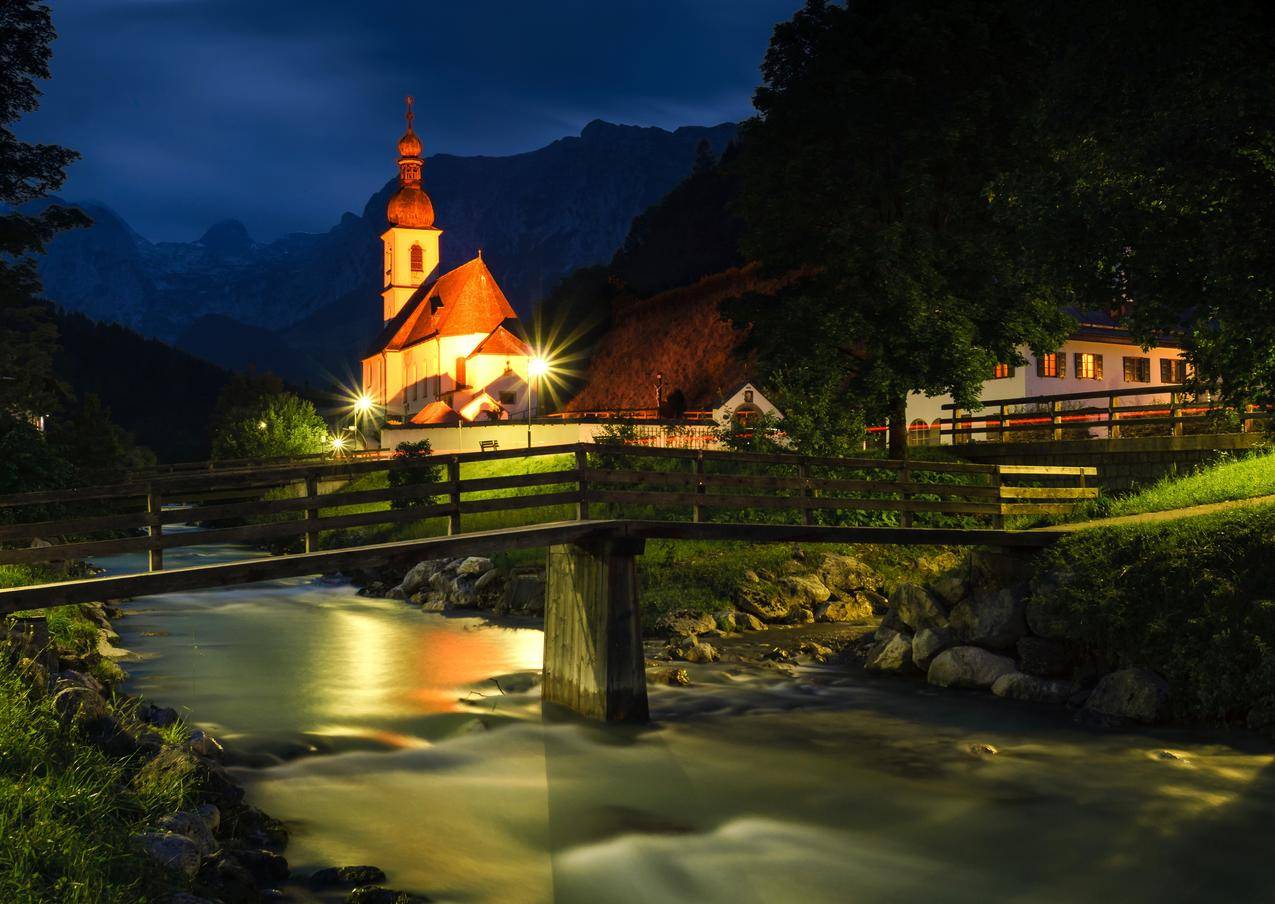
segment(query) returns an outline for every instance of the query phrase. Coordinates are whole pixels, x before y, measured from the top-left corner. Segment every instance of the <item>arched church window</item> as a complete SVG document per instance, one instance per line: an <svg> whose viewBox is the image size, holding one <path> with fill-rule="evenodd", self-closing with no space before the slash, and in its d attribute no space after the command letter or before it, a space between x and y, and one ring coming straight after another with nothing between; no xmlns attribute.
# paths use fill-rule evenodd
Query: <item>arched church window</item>
<svg viewBox="0 0 1275 904"><path fill-rule="evenodd" d="M415 273L423 272L424 268L423 249L419 244L412 244L410 251L410 263L412 272Z"/></svg>

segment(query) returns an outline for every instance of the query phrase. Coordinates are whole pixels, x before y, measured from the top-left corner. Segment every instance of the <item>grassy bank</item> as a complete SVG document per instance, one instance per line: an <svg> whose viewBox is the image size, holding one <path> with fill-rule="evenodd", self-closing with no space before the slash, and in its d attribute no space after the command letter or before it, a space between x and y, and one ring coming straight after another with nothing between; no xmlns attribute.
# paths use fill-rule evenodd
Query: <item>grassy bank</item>
<svg viewBox="0 0 1275 904"><path fill-rule="evenodd" d="M1115 526L1083 531L1067 536L1040 559L1041 571L1030 602L1032 618L1049 625L1049 634L1064 636L1117 665L1145 667L1160 673L1171 683L1176 714L1180 719L1213 722L1244 720L1253 712L1258 724L1266 711L1275 723L1275 573L1268 564L1275 555L1275 504L1173 521Z"/></svg>

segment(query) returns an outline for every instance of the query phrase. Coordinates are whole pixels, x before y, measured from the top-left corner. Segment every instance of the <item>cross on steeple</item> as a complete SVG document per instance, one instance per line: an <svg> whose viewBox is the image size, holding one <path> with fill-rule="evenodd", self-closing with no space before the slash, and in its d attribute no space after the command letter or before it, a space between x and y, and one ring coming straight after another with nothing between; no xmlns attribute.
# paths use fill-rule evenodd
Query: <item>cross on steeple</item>
<svg viewBox="0 0 1275 904"><path fill-rule="evenodd" d="M413 130L414 113L413 109L414 101L414 97L410 94L406 96L406 117L407 129L409 132Z"/></svg>

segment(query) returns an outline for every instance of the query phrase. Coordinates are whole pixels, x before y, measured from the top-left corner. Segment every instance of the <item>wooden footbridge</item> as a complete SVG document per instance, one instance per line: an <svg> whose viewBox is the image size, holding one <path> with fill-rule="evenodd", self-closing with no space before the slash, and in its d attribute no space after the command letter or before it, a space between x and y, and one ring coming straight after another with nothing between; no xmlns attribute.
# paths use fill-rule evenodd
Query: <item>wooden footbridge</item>
<svg viewBox="0 0 1275 904"><path fill-rule="evenodd" d="M0 590L0 614L59 605L188 591L457 556L543 547L548 549L543 699L605 721L647 719L636 560L648 538L797 543L860 543L1040 547L1057 540L1058 533L1010 529L1008 521L1064 511L1097 495L1092 468L1029 467L937 461L830 458L599 445L569 445L482 453L256 465L212 471L181 470L112 485L0 496L0 565L60 563L133 553L146 556L135 572ZM217 564L164 568L166 550L224 544L269 544L279 554ZM410 525L421 538L370 543L398 525Z"/></svg>

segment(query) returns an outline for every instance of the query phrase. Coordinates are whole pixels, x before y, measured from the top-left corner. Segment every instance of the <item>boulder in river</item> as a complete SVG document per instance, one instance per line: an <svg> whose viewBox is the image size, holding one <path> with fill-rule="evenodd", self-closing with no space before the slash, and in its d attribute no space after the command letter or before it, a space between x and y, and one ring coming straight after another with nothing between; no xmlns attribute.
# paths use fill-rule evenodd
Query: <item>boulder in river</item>
<svg viewBox="0 0 1275 904"><path fill-rule="evenodd" d="M761 631L766 630L766 625L761 620L751 613L741 612L735 612L735 622L738 629L746 631Z"/></svg>
<svg viewBox="0 0 1275 904"><path fill-rule="evenodd" d="M874 613L872 602L863 594L858 591L848 596L840 599L832 599L818 606L814 610L815 621L826 622L847 622L860 621L871 618Z"/></svg>
<svg viewBox="0 0 1275 904"><path fill-rule="evenodd" d="M902 622L915 632L926 628L946 628L948 623L946 609L924 588L914 584L902 583L895 587L889 598L890 607Z"/></svg>
<svg viewBox="0 0 1275 904"><path fill-rule="evenodd" d="M133 836L132 841L135 847L151 860L159 865L188 877L193 876L198 871L202 857L199 847L195 841L183 835L170 832L152 831Z"/></svg>
<svg viewBox="0 0 1275 904"><path fill-rule="evenodd" d="M1110 673L1102 678L1089 696L1085 704L1085 710L1105 716L1131 720L1152 725L1165 720L1170 712L1170 689L1168 683L1156 673L1140 668L1129 668Z"/></svg>
<svg viewBox="0 0 1275 904"><path fill-rule="evenodd" d="M854 556L839 554L825 554L816 572L822 583L836 593L846 595L862 590L879 593L884 585L884 578L873 569Z"/></svg>
<svg viewBox="0 0 1275 904"><path fill-rule="evenodd" d="M939 653L930 664L927 674L927 681L931 684L944 687L990 689L997 679L1003 675L1017 670L1013 660L978 647L968 646L957 646Z"/></svg>
<svg viewBox="0 0 1275 904"><path fill-rule="evenodd" d="M953 608L950 618L950 624L953 634L963 642L995 649L1011 649L1027 631L1024 602L1021 596L1012 589L996 590L979 590Z"/></svg>
<svg viewBox="0 0 1275 904"><path fill-rule="evenodd" d="M891 636L879 641L869 650L864 667L870 671L896 673L912 671L914 669L912 655L912 636L904 633L895 633Z"/></svg>
<svg viewBox="0 0 1275 904"><path fill-rule="evenodd" d="M323 868L315 872L308 878L307 883L312 889L339 888L352 888L357 886L370 885L385 881L386 875L379 867L365 865Z"/></svg>
<svg viewBox="0 0 1275 904"><path fill-rule="evenodd" d="M717 628L717 623L715 617L707 613L688 610L678 610L660 616L655 621L655 629L658 633L673 637L677 637L691 634L698 635Z"/></svg>
<svg viewBox="0 0 1275 904"><path fill-rule="evenodd" d="M718 651L712 645L701 641L694 635L687 635L682 637L671 640L666 647L666 652L671 658L694 663L706 663L716 661L719 657Z"/></svg>
<svg viewBox="0 0 1275 904"><path fill-rule="evenodd" d="M395 598L409 598L428 583L431 577L445 565L445 560L423 560L410 569L396 588L403 596Z"/></svg>
<svg viewBox="0 0 1275 904"><path fill-rule="evenodd" d="M185 836L196 844L201 857L211 855L219 846L212 830L199 814L189 811L179 811L160 818L154 826L162 832Z"/></svg>
<svg viewBox="0 0 1275 904"><path fill-rule="evenodd" d="M471 556L464 559L456 569L456 573L462 575L480 575L489 571L495 566L489 558L476 556Z"/></svg>
<svg viewBox="0 0 1275 904"><path fill-rule="evenodd" d="M935 656L954 644L950 633L940 628L926 628L917 632L912 641L912 659L915 665L922 669L927 669Z"/></svg>
<svg viewBox="0 0 1275 904"><path fill-rule="evenodd" d="M1067 702L1074 690L1073 685L1069 682L1051 679L1016 671L1001 675L991 686L992 693L1000 697L1028 702L1061 704Z"/></svg>
<svg viewBox="0 0 1275 904"><path fill-rule="evenodd" d="M406 892L374 885L355 887L346 898L346 904L428 904L429 898L411 894Z"/></svg>
<svg viewBox="0 0 1275 904"><path fill-rule="evenodd" d="M514 572L506 585L501 607L504 611L537 615L542 615L545 607L546 584L543 576L538 572Z"/></svg>

